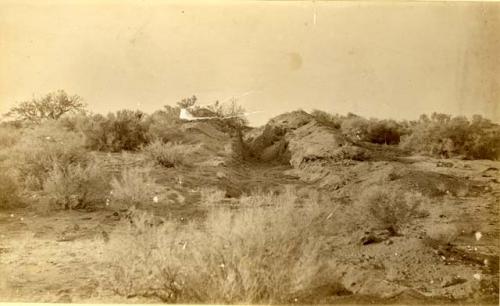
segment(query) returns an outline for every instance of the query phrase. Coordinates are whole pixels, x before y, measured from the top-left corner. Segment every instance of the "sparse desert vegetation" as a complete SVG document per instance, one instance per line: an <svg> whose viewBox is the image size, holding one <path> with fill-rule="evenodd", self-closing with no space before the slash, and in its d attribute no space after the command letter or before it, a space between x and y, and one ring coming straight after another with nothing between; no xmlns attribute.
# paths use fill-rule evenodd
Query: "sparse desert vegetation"
<svg viewBox="0 0 500 306"><path fill-rule="evenodd" d="M197 150L197 146L169 142L165 143L159 140L155 140L143 148L142 150L146 155L149 158L153 161L164 167L177 167L189 164L189 159L192 154Z"/></svg>
<svg viewBox="0 0 500 306"><path fill-rule="evenodd" d="M145 204L151 201L160 188L156 183L151 174L151 168L147 167L140 168L136 167L132 168L126 168L121 171L121 174L118 178L114 177L111 182L111 186L110 197L116 207L122 207L129 208Z"/></svg>
<svg viewBox="0 0 500 306"><path fill-rule="evenodd" d="M170 221L153 227L152 216L144 214L133 217L132 221L119 225L128 235L112 236L106 251L115 270L110 281L118 292L126 296L155 296L166 302L243 303L288 303L304 297L317 287L328 286L339 286L338 281L327 277L328 267L321 259L321 252L325 250L326 212L318 203L308 202L299 206L297 202L287 201L289 197L272 196L258 198L252 207L243 207L239 210L230 210L226 208L211 210L202 225L194 224L180 225Z"/></svg>
<svg viewBox="0 0 500 306"><path fill-rule="evenodd" d="M498 301L498 246L499 146L499 125L477 116L471 119L435 114L411 122L363 118L359 116L297 111L280 115L261 128L248 127L244 120L224 119L245 112L232 101L227 107L216 102L208 107L199 107L195 96L180 101L177 107L168 106L151 114L128 110L103 115L86 113L81 98L59 92L12 109L19 119L0 125L0 250L0 275L7 275L0 283L0 300L5 301L90 302L261 303L268 304L362 302L427 302L437 300L449 302L494 303ZM188 105L200 113L215 114L213 119L190 121L179 120L180 108ZM44 108L75 103L75 110L49 115ZM25 117L28 108L40 109Z"/></svg>

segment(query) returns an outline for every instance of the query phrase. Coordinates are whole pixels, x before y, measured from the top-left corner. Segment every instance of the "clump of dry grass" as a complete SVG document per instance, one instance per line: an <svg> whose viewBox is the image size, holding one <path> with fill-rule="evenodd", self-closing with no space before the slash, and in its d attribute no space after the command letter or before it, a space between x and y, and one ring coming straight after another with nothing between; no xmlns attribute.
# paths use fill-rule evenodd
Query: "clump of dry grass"
<svg viewBox="0 0 500 306"><path fill-rule="evenodd" d="M402 190L376 185L365 189L361 194L356 204L358 211L366 222L380 228L388 230L393 235L400 234L401 229L408 224L412 219L425 216L426 212L420 210L421 204L427 200L422 194L414 192L405 192Z"/></svg>
<svg viewBox="0 0 500 306"><path fill-rule="evenodd" d="M426 229L426 239L423 241L427 244L433 247L444 245L450 245L456 240L460 233L460 230L457 225L451 224L434 224Z"/></svg>
<svg viewBox="0 0 500 306"><path fill-rule="evenodd" d="M110 194L113 206L129 208L135 206L139 206L144 203L151 202L161 187L157 184L152 176L150 167L144 167L142 168L129 168L123 169L119 178L114 177L111 182L112 189Z"/></svg>
<svg viewBox="0 0 500 306"><path fill-rule="evenodd" d="M259 191L253 194L249 195L245 195L240 198L240 202L241 206L246 207L274 206L280 205L280 203L297 203L298 197L296 190L291 186L285 186L282 190L278 192L268 191L267 192Z"/></svg>
<svg viewBox="0 0 500 306"><path fill-rule="evenodd" d="M156 140L142 148L143 152L152 160L162 166L167 167L177 167L189 164L189 156L193 154L197 150L196 146L177 143L170 143L172 142L164 143L160 140Z"/></svg>
<svg viewBox="0 0 500 306"><path fill-rule="evenodd" d="M326 248L324 230L326 220L324 210L316 203L311 201L298 206L296 202L282 201L283 197L274 196L271 206L265 197L259 198L265 202L237 210L217 209L210 210L206 220L201 227L193 224L184 225L168 222L154 227L151 222L144 222L144 216L129 223L124 223L111 237L108 254L114 273L110 282L118 293L127 296L156 296L167 302L194 303L288 303L310 294L317 288L338 282L323 275L328 272L320 258L322 249Z"/></svg>
<svg viewBox="0 0 500 306"><path fill-rule="evenodd" d="M219 204L225 199L226 193L225 191L215 187L203 187L199 189L201 198L201 204L207 206L213 206Z"/></svg>
<svg viewBox="0 0 500 306"><path fill-rule="evenodd" d="M98 163L94 159L85 165L79 164L72 164L65 167L57 164L53 168L49 173L47 178L43 185L43 189L49 201L59 207L66 209L71 209L86 208L100 203L104 203L108 190L109 186L107 182L106 177Z"/></svg>

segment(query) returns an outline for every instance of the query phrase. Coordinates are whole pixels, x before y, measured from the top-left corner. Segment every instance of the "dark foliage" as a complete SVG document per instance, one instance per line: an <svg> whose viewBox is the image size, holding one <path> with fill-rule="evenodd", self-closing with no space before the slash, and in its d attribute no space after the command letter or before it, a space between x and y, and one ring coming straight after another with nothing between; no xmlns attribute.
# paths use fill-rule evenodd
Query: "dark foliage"
<svg viewBox="0 0 500 306"><path fill-rule="evenodd" d="M125 110L121 110L114 113L110 113L106 116L98 114L86 118L80 128L85 136L86 146L93 150L117 152L124 150L135 150L148 142L148 125L146 121L146 115L139 111Z"/></svg>
<svg viewBox="0 0 500 306"><path fill-rule="evenodd" d="M446 158L453 156L457 156L472 159L498 159L500 156L500 126L478 115L473 116L471 121L462 116L452 117L450 115L434 113L429 117L423 114L418 121L413 123L411 127L411 134L403 138L402 147L413 152L421 153Z"/></svg>

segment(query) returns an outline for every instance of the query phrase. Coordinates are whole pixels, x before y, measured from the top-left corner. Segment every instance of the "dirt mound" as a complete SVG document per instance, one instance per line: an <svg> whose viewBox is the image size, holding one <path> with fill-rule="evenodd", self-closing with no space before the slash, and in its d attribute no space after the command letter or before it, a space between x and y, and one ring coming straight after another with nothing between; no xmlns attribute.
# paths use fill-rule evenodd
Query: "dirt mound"
<svg viewBox="0 0 500 306"><path fill-rule="evenodd" d="M376 162L369 165L361 165L357 167L353 167L350 172L356 175L358 183L350 186L353 191L374 185L382 185L388 187L396 187L402 190L410 190L422 193L424 195L432 197L448 195L453 196L464 196L477 194L479 190L473 183L463 178L432 171L425 171L403 163Z"/></svg>
<svg viewBox="0 0 500 306"><path fill-rule="evenodd" d="M206 120L200 120L182 123L179 127L179 131L183 134L183 142L188 144L199 145L200 149L198 152L197 162L214 163L216 164L225 163L241 157L242 153L240 134L237 128L224 120L218 119L208 119Z"/></svg>
<svg viewBox="0 0 500 306"><path fill-rule="evenodd" d="M262 128L255 129L244 136L243 140L249 153L249 157L262 161L279 161L285 163L289 161L291 156L288 147L288 139L286 139L287 134L298 128L307 124L314 120L312 116L303 111L295 111L293 112L283 114L272 119Z"/></svg>
<svg viewBox="0 0 500 306"><path fill-rule="evenodd" d="M367 155L366 151L353 145L338 131L320 124L314 120L299 128L288 135L289 149L291 153L290 164L296 168L300 167L304 163L321 160L332 161L341 161L346 159L363 160Z"/></svg>
<svg viewBox="0 0 500 306"><path fill-rule="evenodd" d="M250 156L261 161L277 161L291 165L296 168L300 167L304 163L312 162L320 160L333 161L338 161L346 159L365 159L367 151L352 144L338 130L325 126L317 121L309 114L301 110L288 113L286 113L271 119L265 127L254 130L246 134L243 139Z"/></svg>

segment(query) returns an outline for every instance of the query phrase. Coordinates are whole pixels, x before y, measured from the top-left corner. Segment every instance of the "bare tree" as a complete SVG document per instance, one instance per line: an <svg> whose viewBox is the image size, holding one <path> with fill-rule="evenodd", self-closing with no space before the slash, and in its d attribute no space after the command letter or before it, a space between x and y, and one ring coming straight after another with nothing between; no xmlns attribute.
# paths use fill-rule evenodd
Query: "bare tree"
<svg viewBox="0 0 500 306"><path fill-rule="evenodd" d="M38 123L45 119L57 119L66 113L80 111L84 111L86 106L78 95L69 96L64 90L58 90L58 91L50 93L41 98L33 98L33 100L21 102L18 106L12 107L6 116L10 116L17 117L17 119Z"/></svg>

